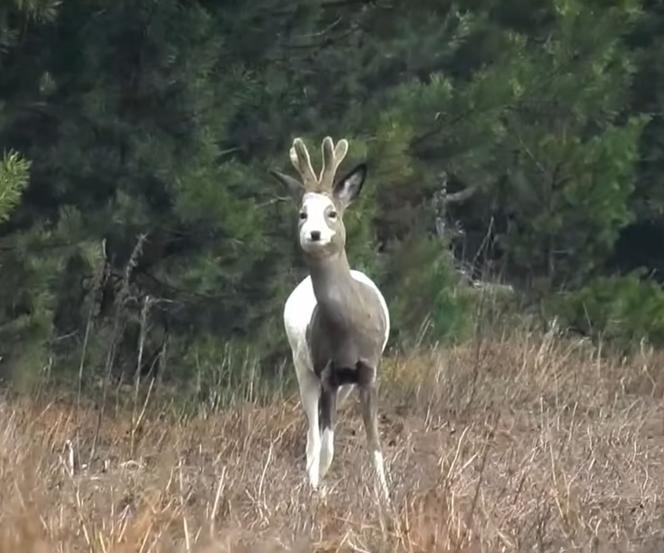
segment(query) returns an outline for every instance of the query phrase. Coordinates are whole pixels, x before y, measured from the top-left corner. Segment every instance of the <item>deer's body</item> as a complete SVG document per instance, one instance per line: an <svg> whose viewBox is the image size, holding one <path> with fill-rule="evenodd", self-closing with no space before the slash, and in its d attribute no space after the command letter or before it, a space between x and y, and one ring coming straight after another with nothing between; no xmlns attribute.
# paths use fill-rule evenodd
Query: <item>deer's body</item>
<svg viewBox="0 0 664 553"><path fill-rule="evenodd" d="M289 343L295 360L295 368L299 376L302 371L311 372L320 377L323 357L318 356L318 363L313 362L317 355L312 352L312 347L307 337L308 331L317 326L314 320L314 313L318 311L318 306L311 275L306 277L300 282L287 299L284 310L284 323ZM390 327L389 312L384 298L377 286L368 276L358 270L349 270L350 274L357 284L365 289L366 293L374 295L381 308L384 329L380 350L381 354L387 343Z"/></svg>
<svg viewBox="0 0 664 553"><path fill-rule="evenodd" d="M308 422L306 457L310 483L315 489L331 464L334 446L334 431L337 397L341 389L342 399L354 386L359 389L364 424L374 467L384 494L388 493L378 433L376 386L377 369L388 339L390 327L389 313L385 300L376 285L362 272L351 270L345 252L345 230L342 220L344 209L359 195L367 169L362 164L339 180L334 181L336 170L346 154L348 144L344 139L334 147L331 138L323 140L323 167L319 178L314 174L307 150L299 139L295 139L290 158L303 179L301 183L286 175L274 172L277 177L297 192L301 192L299 241L310 274L293 291L285 303L284 323L292 353L303 406Z"/></svg>

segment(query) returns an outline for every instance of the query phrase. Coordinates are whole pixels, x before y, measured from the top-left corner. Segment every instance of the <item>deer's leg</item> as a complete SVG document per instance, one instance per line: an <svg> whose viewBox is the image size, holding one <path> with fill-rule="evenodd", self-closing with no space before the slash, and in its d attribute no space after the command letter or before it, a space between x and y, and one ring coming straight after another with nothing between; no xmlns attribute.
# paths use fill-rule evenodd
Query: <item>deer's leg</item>
<svg viewBox="0 0 664 553"><path fill-rule="evenodd" d="M334 453L334 429L336 421L337 397L338 387L335 381L332 367L329 365L323 372L321 376L322 390L320 408L320 423L322 440L320 462L320 473L321 479L326 474L332 462Z"/></svg>
<svg viewBox="0 0 664 553"><path fill-rule="evenodd" d="M346 384L339 387L337 404L338 408L342 407L353 389L354 385L350 384Z"/></svg>
<svg viewBox="0 0 664 553"><path fill-rule="evenodd" d="M298 367L296 363L298 382L302 404L307 418L308 424L306 451L307 470L310 483L314 489L318 489L320 473L319 471L320 461L321 445L319 423L319 403L321 395L321 386L320 381L316 375L306 367Z"/></svg>
<svg viewBox="0 0 664 553"><path fill-rule="evenodd" d="M367 438L367 443L374 469L383 493L386 499L389 499L389 494L385 472L383 455L382 454L378 429L377 408L377 393L375 373L375 369L358 362L358 371L362 371L359 384L362 415Z"/></svg>

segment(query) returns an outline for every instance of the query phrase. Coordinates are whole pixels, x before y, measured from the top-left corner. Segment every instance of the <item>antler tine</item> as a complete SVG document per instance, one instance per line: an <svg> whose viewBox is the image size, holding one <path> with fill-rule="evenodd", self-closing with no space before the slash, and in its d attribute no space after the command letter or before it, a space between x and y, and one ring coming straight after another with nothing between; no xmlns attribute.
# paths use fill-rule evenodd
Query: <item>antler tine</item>
<svg viewBox="0 0 664 553"><path fill-rule="evenodd" d="M328 136L323 141L321 146L323 163L320 176L320 185L323 190L332 190L337 169L344 159L348 151L348 140L342 139L334 146L332 138Z"/></svg>
<svg viewBox="0 0 664 553"><path fill-rule="evenodd" d="M305 144L301 138L295 138L292 146L290 150L290 158L293 165L300 175L305 189L311 190L316 188L318 184L318 180L313 169L308 151Z"/></svg>

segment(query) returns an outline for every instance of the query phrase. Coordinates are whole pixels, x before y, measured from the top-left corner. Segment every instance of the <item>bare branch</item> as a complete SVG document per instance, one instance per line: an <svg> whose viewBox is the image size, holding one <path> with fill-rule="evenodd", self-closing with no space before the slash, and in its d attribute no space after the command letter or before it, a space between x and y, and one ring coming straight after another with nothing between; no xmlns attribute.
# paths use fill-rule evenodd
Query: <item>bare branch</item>
<svg viewBox="0 0 664 553"><path fill-rule="evenodd" d="M474 195L478 190L478 186L474 185L471 185L466 188L458 192L452 193L448 193L445 198L446 203L450 204L455 203L462 203L466 201Z"/></svg>

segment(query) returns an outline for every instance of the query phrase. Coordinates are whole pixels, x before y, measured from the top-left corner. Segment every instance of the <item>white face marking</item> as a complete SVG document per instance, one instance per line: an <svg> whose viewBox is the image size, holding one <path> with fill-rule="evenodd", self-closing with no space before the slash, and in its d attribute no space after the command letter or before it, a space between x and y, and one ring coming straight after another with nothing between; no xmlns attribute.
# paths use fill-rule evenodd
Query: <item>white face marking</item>
<svg viewBox="0 0 664 553"><path fill-rule="evenodd" d="M299 238L301 247L306 251L311 251L329 244L335 236L336 232L328 224L326 217L326 210L331 207L334 208L334 204L328 196L317 193L308 193L304 195L300 213L306 213L306 219L300 228ZM312 233L318 233L318 239L312 239Z"/></svg>

